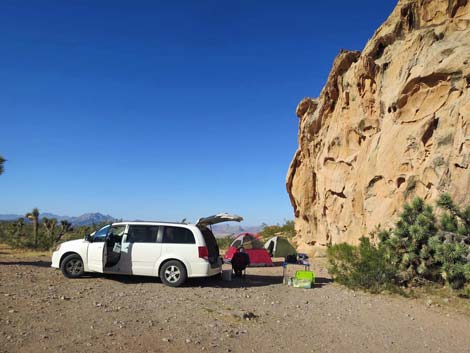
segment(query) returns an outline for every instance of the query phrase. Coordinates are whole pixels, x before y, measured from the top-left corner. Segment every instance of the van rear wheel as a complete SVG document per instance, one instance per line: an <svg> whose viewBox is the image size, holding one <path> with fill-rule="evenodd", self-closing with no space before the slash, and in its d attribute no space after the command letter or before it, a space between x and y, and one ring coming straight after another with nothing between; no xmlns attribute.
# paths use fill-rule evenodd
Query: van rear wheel
<svg viewBox="0 0 470 353"><path fill-rule="evenodd" d="M164 284L173 287L177 287L182 285L186 281L187 277L187 273L185 267L180 261L172 260L167 262L162 266L160 270L160 275L159 273L161 279Z"/></svg>

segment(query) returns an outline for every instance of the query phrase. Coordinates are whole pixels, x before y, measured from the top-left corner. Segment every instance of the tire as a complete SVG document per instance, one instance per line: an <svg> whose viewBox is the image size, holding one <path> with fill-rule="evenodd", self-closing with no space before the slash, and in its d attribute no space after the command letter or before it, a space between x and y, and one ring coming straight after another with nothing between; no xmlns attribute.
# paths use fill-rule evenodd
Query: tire
<svg viewBox="0 0 470 353"><path fill-rule="evenodd" d="M173 287L178 287L182 285L186 281L187 277L187 272L185 266L179 261L175 260L171 260L163 264L163 266L161 267L159 275L161 280L165 285Z"/></svg>
<svg viewBox="0 0 470 353"><path fill-rule="evenodd" d="M79 255L75 254L70 254L63 259L61 263L60 268L64 276L68 278L76 278L81 277L84 273L84 266L83 261Z"/></svg>

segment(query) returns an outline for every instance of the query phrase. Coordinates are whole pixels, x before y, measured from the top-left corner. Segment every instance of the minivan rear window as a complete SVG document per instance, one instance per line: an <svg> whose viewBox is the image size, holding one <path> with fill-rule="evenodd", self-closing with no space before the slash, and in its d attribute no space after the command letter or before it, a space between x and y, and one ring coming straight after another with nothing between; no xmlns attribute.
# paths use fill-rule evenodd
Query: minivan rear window
<svg viewBox="0 0 470 353"><path fill-rule="evenodd" d="M186 244L195 244L195 239L192 231L186 228L180 227L165 226L163 232L162 243Z"/></svg>

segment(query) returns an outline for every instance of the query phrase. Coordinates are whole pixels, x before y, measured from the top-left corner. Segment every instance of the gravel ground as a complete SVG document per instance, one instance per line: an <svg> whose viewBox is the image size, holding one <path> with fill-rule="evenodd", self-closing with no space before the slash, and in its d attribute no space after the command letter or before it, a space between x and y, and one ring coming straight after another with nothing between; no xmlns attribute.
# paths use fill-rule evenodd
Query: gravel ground
<svg viewBox="0 0 470 353"><path fill-rule="evenodd" d="M245 278L228 282L215 279L190 280L182 289L163 286L158 279L143 277L96 275L74 280L64 278L60 272L50 268L49 257L14 257L2 258L0 253L0 352L102 352L106 350L117 352L307 352L470 352L470 317L421 301L384 295L373 295L349 290L330 282L323 267L316 264L317 282L315 289L296 289L282 285L282 268L249 268Z"/></svg>

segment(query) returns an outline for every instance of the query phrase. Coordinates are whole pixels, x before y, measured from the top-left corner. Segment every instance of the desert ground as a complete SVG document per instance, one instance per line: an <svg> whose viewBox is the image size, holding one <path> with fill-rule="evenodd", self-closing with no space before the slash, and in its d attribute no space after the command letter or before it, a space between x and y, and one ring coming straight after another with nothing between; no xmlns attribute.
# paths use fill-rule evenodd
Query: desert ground
<svg viewBox="0 0 470 353"><path fill-rule="evenodd" d="M389 295L374 295L348 289L330 282L322 260L313 261L318 280L314 289L299 289L282 285L282 268L278 266L270 268L248 268L246 277L229 282L214 278L191 280L182 288L171 288L163 285L158 279L146 277L95 275L73 280L67 279L57 270L50 268L50 256L33 254L12 254L2 248L0 252L0 352L202 352L424 352L470 352L470 315L428 299L413 299Z"/></svg>

